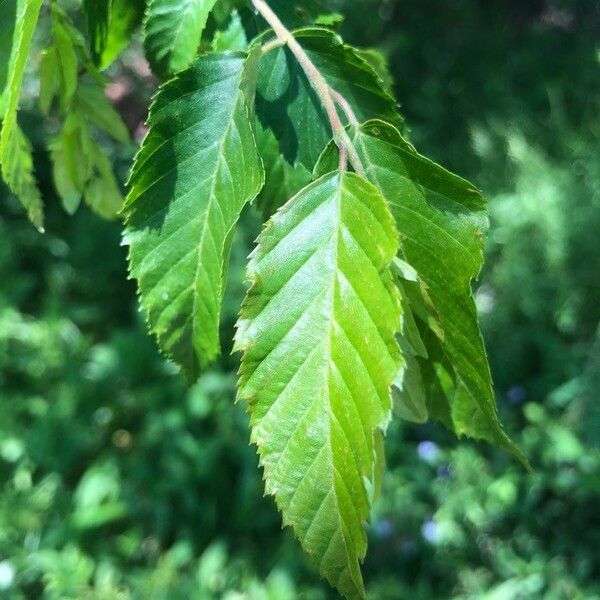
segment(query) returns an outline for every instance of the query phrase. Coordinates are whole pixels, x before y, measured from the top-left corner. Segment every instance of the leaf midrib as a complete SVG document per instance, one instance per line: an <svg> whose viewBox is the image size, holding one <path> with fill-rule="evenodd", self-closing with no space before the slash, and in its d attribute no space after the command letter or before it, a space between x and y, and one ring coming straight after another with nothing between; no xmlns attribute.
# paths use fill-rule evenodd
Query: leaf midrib
<svg viewBox="0 0 600 600"><path fill-rule="evenodd" d="M339 175L339 184L336 188L335 199L337 209L335 231L333 235L335 252L334 268L332 270L332 280L329 291L331 295L331 313L329 319L329 323L327 339L327 351L326 376L328 421L327 436L328 454L330 469L332 474L331 487L338 509L336 513L338 525L346 556L346 570L353 560L350 554L343 526L341 508L336 487L336 477L337 469L334 457L334 450L331 437L332 423L337 419L332 408L331 397L331 366L333 362L332 341L336 316L336 294L339 283L338 278L338 272L342 270L339 265L339 259L341 231L343 227L342 199L343 181L344 176ZM353 452L352 454L359 477L361 475L359 466ZM340 429L347 439L346 432L340 423ZM322 558L323 563L329 549L329 545ZM329 544L331 544L335 536L335 529ZM347 438L348 445L352 447ZM340 578L344 571L340 572Z"/></svg>
<svg viewBox="0 0 600 600"><path fill-rule="evenodd" d="M205 212L201 231L197 249L196 262L197 263L192 288L193 303L192 308L192 347L196 336L197 319L196 315L198 295L198 280L201 269L200 253L204 243L204 239L208 228L208 223L211 212L216 196L216 184L219 172L224 159L224 148L225 142L231 131L232 126L235 120L235 114L239 106L241 92L238 87L236 101L232 103L232 108L229 121L219 144L219 148L216 165L213 174L209 198ZM217 285L219 286L219 296L222 292L222 275ZM226 232L224 239L226 239L231 230L231 226ZM224 224L225 222L221 208L218 204ZM221 276L224 267L220 265Z"/></svg>
<svg viewBox="0 0 600 600"><path fill-rule="evenodd" d="M347 569L352 573L350 566L353 562L344 530L344 521L341 511L341 506L336 487L336 475L340 477L336 462L332 434L333 423L337 421L347 443L352 448L346 431L335 415L331 401L332 393L332 379L335 375L332 366L341 373L333 358L333 336L336 325L340 327L336 314L336 297L339 285L339 274L341 270L339 263L340 246L343 242L342 189L343 183L336 185L335 196L327 201L335 204L335 224L333 231L309 256L303 265L321 251L331 248L333 257L330 283L325 290L319 291L291 327L276 344L275 349L288 337L301 317L317 302L328 302L331 307L328 319L326 336L321 344L310 350L286 386L290 385L303 366L317 351L323 354L323 366L321 372L323 393L307 405L279 454L279 461L283 457L300 425L318 402L324 402L324 414L327 421L327 436L325 442L315 455L307 470L299 481L293 494L286 502L286 508L290 509L300 486L323 452L327 452L328 469L331 474L328 491L323 497L320 504L303 536L303 540L308 537L311 529L318 521L320 513L331 494L337 507L336 513L337 523L334 529L327 549L321 558L320 567L326 558L330 547L338 533L343 543L346 558L344 570L339 573L340 580ZM361 432L368 451L369 446L363 418L356 405L354 394L349 392L358 415ZM260 420L264 420L284 394L282 389L275 400ZM360 466L352 452L353 463L358 477L362 477ZM306 216L287 233L284 239L305 222ZM283 288L299 272L297 271L283 284ZM281 292L281 287L269 300L270 301ZM273 251L283 240L282 238L269 252ZM359 522L363 521L354 508ZM352 576L353 585L360 589ZM366 371L370 375L370 371L365 367ZM263 356L262 363L267 358ZM267 355L271 355L272 348Z"/></svg>

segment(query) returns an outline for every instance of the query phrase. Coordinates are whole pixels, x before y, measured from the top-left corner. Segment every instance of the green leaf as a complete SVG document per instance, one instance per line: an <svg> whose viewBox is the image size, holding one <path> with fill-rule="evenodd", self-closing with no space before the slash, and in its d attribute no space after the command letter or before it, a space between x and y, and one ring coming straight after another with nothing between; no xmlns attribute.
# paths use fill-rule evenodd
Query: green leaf
<svg viewBox="0 0 600 600"><path fill-rule="evenodd" d="M109 25L112 0L84 0L84 9L86 14L88 26L88 31L90 42L90 50L93 61L97 66L100 62L100 57L106 45Z"/></svg>
<svg viewBox="0 0 600 600"><path fill-rule="evenodd" d="M330 13L324 13L317 16L314 21L315 25L324 26L328 27L335 28L339 26L344 22L345 18L343 15L337 12L332 12Z"/></svg>
<svg viewBox="0 0 600 600"><path fill-rule="evenodd" d="M17 113L23 77L33 35L43 0L23 0L18 16L12 55L8 70L7 83L6 108L0 134L0 161L3 179L18 198L26 209L30 220L39 230L43 232L43 208L41 196L33 172L33 162L31 146L19 127L17 121Z"/></svg>
<svg viewBox="0 0 600 600"><path fill-rule="evenodd" d="M75 114L69 114L66 119L62 131L49 145L50 153L53 169L53 177L55 186L66 212L73 215L79 206L89 174L89 164L82 141L82 123L80 117Z"/></svg>
<svg viewBox="0 0 600 600"><path fill-rule="evenodd" d="M401 293L402 303L402 320L401 333L398 337L405 361L397 375L392 389L394 414L399 417L412 422L419 423L425 423L429 417L426 384L424 380L419 358L428 359L429 355L419 329L410 298L415 295L418 303L422 298L418 295L418 273L407 263L396 257L393 264L393 270L396 275L396 282ZM417 287L417 291L409 295L409 291L413 286ZM426 303L421 302L418 306L422 306Z"/></svg>
<svg viewBox="0 0 600 600"><path fill-rule="evenodd" d="M71 29L68 24L66 14L58 5L52 4L52 34L53 34L58 80L58 86L61 108L64 113L69 109L78 84L78 73L77 56L75 50L73 40L70 34Z"/></svg>
<svg viewBox="0 0 600 600"><path fill-rule="evenodd" d="M103 219L115 219L123 203L123 198L107 155L91 136L85 119L87 115L75 110L67 116L61 134L50 143L50 154L53 165L53 175L55 186L67 213L73 214L79 206L82 197L90 208Z"/></svg>
<svg viewBox="0 0 600 600"><path fill-rule="evenodd" d="M377 451L377 432L386 428L391 412L390 387L402 358L394 335L400 324L400 301L388 267L398 248L397 232L385 202L374 186L352 173L330 173L305 188L273 216L259 238L247 272L252 285L243 305L236 335L236 349L244 352L240 369L239 396L247 401L251 415L252 439L258 447L267 493L274 495L286 525L291 525L303 546L320 571L346 598L365 598L360 568L367 542L363 526L370 514L370 501L378 486L382 457Z"/></svg>
<svg viewBox="0 0 600 600"><path fill-rule="evenodd" d="M451 403L456 397L458 383L453 367L445 354L439 337L431 330L424 327L421 335L423 343L426 348L427 358L407 353L406 388L399 386L393 388L395 413L402 418L415 422L421 422L423 416L441 422L451 431L455 431L451 411ZM409 394L409 399L403 394Z"/></svg>
<svg viewBox="0 0 600 600"><path fill-rule="evenodd" d="M92 171L91 179L87 184L84 193L84 199L87 205L100 217L107 220L111 220L116 218L123 204L123 198L112 168L111 162L105 152L89 137L87 145L87 153L90 159Z"/></svg>
<svg viewBox="0 0 600 600"><path fill-rule="evenodd" d="M16 24L17 6L17 0L0 0L0 119L3 114L3 102L4 92L7 80L9 66L13 43L14 33Z"/></svg>
<svg viewBox="0 0 600 600"><path fill-rule="evenodd" d="M58 70L58 64L55 47L51 46L41 53L39 71L40 83L39 104L40 110L45 116L49 115L52 103L58 92L59 81Z"/></svg>
<svg viewBox="0 0 600 600"><path fill-rule="evenodd" d="M320 101L298 63L290 54L288 48L279 48L269 52L262 58L259 68L257 103L257 113L263 125L272 129L280 143L286 159L293 164L298 162L312 170L320 154L332 137L331 129ZM362 58L357 50L344 44L339 36L327 29L314 28L300 30L293 33L331 87L343 95L354 109L358 119L362 121L378 117L402 127L403 123L394 100L384 89L377 75L370 65Z"/></svg>
<svg viewBox="0 0 600 600"><path fill-rule="evenodd" d="M146 55L153 71L158 76L163 79L188 67L195 58L208 17L216 0L150 0L147 11L144 25L145 37L144 44Z"/></svg>
<svg viewBox="0 0 600 600"><path fill-rule="evenodd" d="M371 505L373 505L380 496L382 490L386 464L384 442L384 432L380 429L376 429L374 436L374 444L375 462L373 470L373 476L372 481L365 480L365 485L370 486Z"/></svg>
<svg viewBox="0 0 600 600"><path fill-rule="evenodd" d="M260 94L261 98L268 102L274 102L282 97L288 90L291 84L294 65L288 65L288 61L296 60L283 51L269 51L262 57L258 74L258 79L257 88Z"/></svg>
<svg viewBox="0 0 600 600"><path fill-rule="evenodd" d="M188 69L163 86L154 101L149 119L149 132L136 159L130 180L131 190L126 201L126 241L130 246L130 272L138 281L141 302L152 330L157 336L161 350L181 366L192 381L219 353L219 319L227 254L227 240L237 221L242 208L257 195L264 182L264 172L257 151L250 118L251 91L248 87L256 66L257 54L228 53L203 55Z"/></svg>
<svg viewBox="0 0 600 600"><path fill-rule="evenodd" d="M60 9L59 5L55 5L54 10L60 10L62 17L62 22L64 27L68 32L71 39L77 55L83 66L89 75L99 84L104 85L109 81L107 77L100 72L93 60L87 39L73 24L68 15L65 11Z"/></svg>
<svg viewBox="0 0 600 600"><path fill-rule="evenodd" d="M265 184L258 197L256 203L266 220L280 207L312 180L311 173L301 165L294 167L287 162L281 153L279 145L271 130L266 130L257 122L256 132L257 146L264 165L265 171L268 175Z"/></svg>
<svg viewBox="0 0 600 600"><path fill-rule="evenodd" d="M230 16L234 10L242 8L245 4L245 0L217 0L213 8L212 15L217 25L222 26L230 19Z"/></svg>
<svg viewBox="0 0 600 600"><path fill-rule="evenodd" d="M411 422L418 423L425 423L429 416L428 411L425 385L422 378L421 368L417 359L403 342L403 338L400 338L403 351L406 363L402 368L394 381L392 392L394 403L394 413L399 417Z"/></svg>
<svg viewBox="0 0 600 600"><path fill-rule="evenodd" d="M393 264L393 270L396 274L396 278L397 284L400 289L403 300L403 314L402 335L405 341L408 345L412 354L426 358L428 355L415 319L415 314L429 316L429 303L426 299L426 293L421 288L417 272L407 263L396 257ZM430 318L434 319L433 314ZM438 327L438 331L442 330Z"/></svg>
<svg viewBox="0 0 600 600"><path fill-rule="evenodd" d="M244 50L248 47L248 40L238 11L233 11L231 17L230 21L226 29L217 31L213 38L212 47L213 51Z"/></svg>
<svg viewBox="0 0 600 600"><path fill-rule="evenodd" d="M417 271L439 321L441 344L456 379L450 399L451 429L457 434L486 440L508 450L526 464L526 459L504 431L498 417L487 358L479 328L470 283L478 274L483 263L482 236L488 227L487 206L480 192L468 182L418 154L412 145L405 141L394 127L380 121L372 121L351 132L351 136L369 179L378 187L388 202L396 220L401 239L402 257ZM325 171L337 158L323 156L323 164L317 167L317 171ZM411 300L411 308L419 311L419 305ZM332 145L329 152L336 152Z"/></svg>
<svg viewBox="0 0 600 600"><path fill-rule="evenodd" d="M131 41L132 34L142 21L145 7L145 0L84 0L84 6L87 14L91 53L95 65L104 70L111 64Z"/></svg>
<svg viewBox="0 0 600 600"><path fill-rule="evenodd" d="M126 47L130 44L133 32L141 25L145 8L145 0L112 0L108 30L106 41L103 49L100 54L99 67L104 70L113 62Z"/></svg>
<svg viewBox="0 0 600 600"><path fill-rule="evenodd" d="M75 101L77 107L86 117L91 122L114 138L117 142L128 143L130 140L129 132L119 113L113 107L104 93L103 87L93 84L80 84L77 90Z"/></svg>

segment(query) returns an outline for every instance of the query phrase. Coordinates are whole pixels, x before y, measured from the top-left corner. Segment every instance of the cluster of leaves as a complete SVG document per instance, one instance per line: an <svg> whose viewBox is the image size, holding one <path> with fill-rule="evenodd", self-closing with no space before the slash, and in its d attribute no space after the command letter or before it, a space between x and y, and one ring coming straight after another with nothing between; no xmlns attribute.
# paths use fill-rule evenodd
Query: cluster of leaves
<svg viewBox="0 0 600 600"><path fill-rule="evenodd" d="M115 217L123 201L110 161L94 136L94 128L106 133L121 143L128 142L129 134L119 115L112 107L103 92L106 79L94 65L82 34L74 27L68 15L57 2L50 2L50 30L47 35L50 43L42 52L39 61L39 107L42 114L55 120L56 135L48 142L56 188L66 211L71 214L77 209L82 199L101 217L109 219ZM0 114L3 120L0 142L0 161L4 180L23 203L33 224L43 232L43 203L35 178L30 144L17 123L17 112L26 64L35 29L42 7L42 1L32 2L5 0L0 6L6 44L2 61L8 66L4 81L0 81L0 86L3 90Z"/></svg>
<svg viewBox="0 0 600 600"><path fill-rule="evenodd" d="M247 275L251 285L239 317L235 348L243 353L237 394L247 402L266 484L283 515L324 577L349 599L365 597L360 565L366 554L365 525L379 491L384 460L382 439L394 411L400 416L416 422L437 419L455 433L492 442L527 462L500 426L470 285L482 266L482 238L487 228L486 202L472 185L421 156L405 138L405 127L376 54L347 46L332 29L340 16L319 13L311 2L300 15L314 25L294 30L293 38L303 54L270 33L228 2L204 0L154 0L85 2L90 49L56 0L50 3L52 44L43 52L40 64L40 109L47 115L53 108L63 124L50 146L55 185L67 212L75 212L82 198L101 216L114 217L122 202L109 160L90 133L91 125L124 142L129 133L104 96L102 72L127 44L143 16L144 50L154 73L164 81L151 106L146 137L131 170L128 195L122 207L131 275L137 280L141 304L162 351L181 367L191 382L218 356L220 316L234 231L244 207L255 200L267 221L250 260ZM34 178L30 146L17 124L17 108L29 50L42 0L5 1L1 6L15 9L0 148L3 178L27 209L32 222L42 230L42 201ZM300 16L283 2L272 3L291 26ZM327 106L327 99L344 125L338 129ZM253 3L270 20L263 1ZM210 44L202 40L204 30L213 35ZM347 171L347 153L355 172Z"/></svg>
<svg viewBox="0 0 600 600"><path fill-rule="evenodd" d="M135 310L135 288L125 280L124 253L118 245L119 223L105 223L82 210L70 219L49 201L47 235L41 237L20 218L13 202L0 206L0 276L12 284L0 290L0 562L0 594L12 598L196 598L333 599L302 562L291 535L283 535L271 501L260 498L261 483L252 448L245 443L247 422L241 406L230 403L235 384L234 361L226 355L188 390L172 368L159 358ZM492 592L504 600L551 598L591 598L598 594L595 531L599 460L591 445L598 429L590 420L595 404L598 360L590 353L587 371L545 399L539 385L580 370L582 349L567 332L559 336L546 317L560 318L563 291L591 298L595 283L585 273L554 261L551 270L526 245L528 240L552 253L556 245L535 213L542 210L533 197L525 220L517 209L521 196L491 198L492 216L503 237L491 243L494 269L484 274L480 302L493 292L498 305L482 319L503 403L503 412L537 469L530 475L499 452L456 442L437 425L407 426L396 419L386 437L387 477L368 532L369 552L364 569L368 596L374 600L397 598L484 598ZM579 211L586 206L590 189L574 187L579 178L567 163L558 170L527 146L519 186L532 191L551 182L563 211L548 216L568 225L561 255L574 258L593 249L596 240L578 234ZM236 290L225 297L223 336L232 331L244 262L256 225L249 211L239 224L245 238L233 244L231 274ZM533 343L548 353L543 369L521 358ZM588 319L599 317L597 309L574 314L578 328L589 329ZM46 198L53 198L43 163L39 173ZM584 164L589 173L598 161L591 144ZM524 320L524 311L534 301L540 306ZM100 244L106 247L102 262L94 259ZM520 371L502 361L515 358ZM522 252L512 251L519 239ZM10 587L5 573L13 573Z"/></svg>

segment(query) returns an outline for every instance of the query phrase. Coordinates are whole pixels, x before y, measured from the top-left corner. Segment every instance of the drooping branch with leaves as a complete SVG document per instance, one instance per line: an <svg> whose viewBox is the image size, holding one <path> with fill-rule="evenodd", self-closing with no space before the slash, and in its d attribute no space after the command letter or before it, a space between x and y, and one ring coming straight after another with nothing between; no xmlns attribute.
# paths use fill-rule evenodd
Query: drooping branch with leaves
<svg viewBox="0 0 600 600"><path fill-rule="evenodd" d="M77 211L82 200L103 218L122 217L131 275L137 282L141 306L160 349L193 383L220 353L219 326L233 236L242 211L252 204L266 221L247 266L248 291L240 311L234 349L242 354L237 394L250 413L251 439L257 447L267 491L323 576L347 598L365 598L360 565L368 549L365 527L380 489L384 466L384 435L393 417L420 423L432 418L457 434L497 444L527 463L499 423L484 346L470 286L482 267L482 240L488 225L485 200L474 186L420 155L407 139L407 129L391 90L382 55L345 44L335 30L342 16L328 12L317 2L197 0L84 0L85 36L73 25L79 18L56 0L0 0L0 83L0 161L3 180L23 204L32 223L43 232L43 199L36 182L31 146L17 121L21 89L38 19L48 18L42 54L32 59L40 71L39 110L61 124L47 145L56 191L68 213ZM125 144L130 134L102 90L109 80L105 71L138 34L141 28L145 55L161 85L150 107L147 132L132 166L124 202L99 132Z"/></svg>

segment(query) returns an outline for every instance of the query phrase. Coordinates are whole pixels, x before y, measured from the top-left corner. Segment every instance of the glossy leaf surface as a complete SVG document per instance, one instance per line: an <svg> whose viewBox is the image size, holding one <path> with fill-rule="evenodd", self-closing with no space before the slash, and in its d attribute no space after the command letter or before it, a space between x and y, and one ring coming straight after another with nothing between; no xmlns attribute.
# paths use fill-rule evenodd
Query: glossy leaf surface
<svg viewBox="0 0 600 600"><path fill-rule="evenodd" d="M150 129L134 164L125 209L131 275L138 280L140 298L152 331L156 334L162 351L179 364L190 379L196 379L200 369L215 359L219 351L219 320L228 252L228 238L244 205L256 196L263 184L263 168L258 156L250 119L249 104L252 100L246 89L246 79L255 68L255 57L239 53L203 55L188 69L162 87L152 106L148 124Z"/></svg>
<svg viewBox="0 0 600 600"><path fill-rule="evenodd" d="M210 12L215 4L215 0L150 0L146 14L144 26L144 45L147 57L153 70L160 78L165 79L171 75L188 67L196 56L200 42L201 36Z"/></svg>

